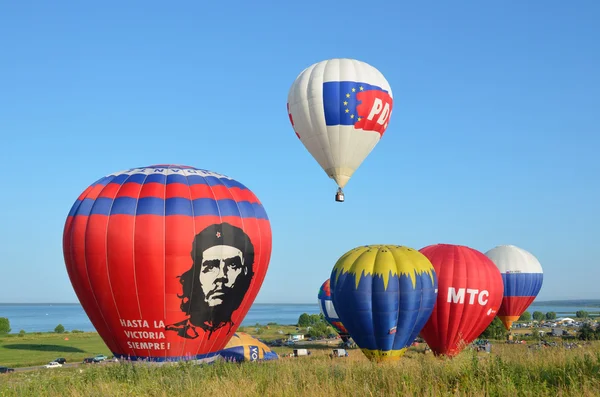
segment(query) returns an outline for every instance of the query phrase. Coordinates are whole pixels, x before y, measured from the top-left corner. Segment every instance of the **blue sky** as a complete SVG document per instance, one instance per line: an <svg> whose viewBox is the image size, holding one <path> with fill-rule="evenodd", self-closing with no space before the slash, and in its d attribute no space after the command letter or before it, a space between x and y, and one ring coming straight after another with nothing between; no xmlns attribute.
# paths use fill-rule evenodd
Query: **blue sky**
<svg viewBox="0 0 600 397"><path fill-rule="evenodd" d="M485 2L323 2L310 0L299 3L215 2L98 2L3 2L0 6L0 132L4 181L0 201L0 240L1 302L77 302L63 263L61 239L65 217L77 196L93 181L114 171L158 163L186 164L226 174L248 186L263 202L273 228L273 250L270 268L256 302L315 302L318 290L340 255L357 245L387 243L419 247L440 242L466 245L484 252L498 244L515 244L538 256L546 276L538 299L598 298L600 199L599 131L600 121L600 2L588 1ZM394 91L394 111L387 133L345 187L346 203L334 203L335 183L329 179L295 136L286 114L288 88L300 71L314 62L337 57L356 58L372 64L386 76Z"/></svg>

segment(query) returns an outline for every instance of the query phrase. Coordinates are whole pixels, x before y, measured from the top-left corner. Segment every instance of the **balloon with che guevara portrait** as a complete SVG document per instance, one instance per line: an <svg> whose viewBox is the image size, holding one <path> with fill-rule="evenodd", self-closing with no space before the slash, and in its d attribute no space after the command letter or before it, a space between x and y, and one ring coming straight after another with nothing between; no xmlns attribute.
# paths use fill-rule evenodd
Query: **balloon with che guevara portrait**
<svg viewBox="0 0 600 397"><path fill-rule="evenodd" d="M208 357L223 349L243 320L260 289L270 261L272 237L270 223L264 208L253 192L236 180L218 173L181 165L152 165L114 173L101 178L86 188L72 206L64 226L63 247L66 268L73 287L88 317L116 358L162 360L198 359Z"/></svg>
<svg viewBox="0 0 600 397"><path fill-rule="evenodd" d="M288 93L287 104L288 115L296 136L329 177L335 181L339 188L334 199L339 202L345 201L343 189L355 172L379 142L389 125L393 106L393 97L390 85L382 73L370 64L355 59L337 58L315 63L306 68L297 76Z"/></svg>

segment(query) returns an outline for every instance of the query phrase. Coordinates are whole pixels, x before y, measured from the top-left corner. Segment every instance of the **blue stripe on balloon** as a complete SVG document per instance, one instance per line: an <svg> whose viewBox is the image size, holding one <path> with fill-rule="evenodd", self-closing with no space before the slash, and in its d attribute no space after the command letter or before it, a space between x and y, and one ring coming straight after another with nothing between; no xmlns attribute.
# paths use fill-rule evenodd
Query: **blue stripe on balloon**
<svg viewBox="0 0 600 397"><path fill-rule="evenodd" d="M154 362L170 362L187 361L207 359L212 359L206 362L206 364L213 364L215 361L211 358L219 356L230 359L234 358L238 361L242 360L249 361L249 360L245 358L243 346L237 346L232 348L228 348L214 352L205 354L185 356L152 356L148 357L144 356L136 357L138 356L131 356L113 352L113 356L118 359L123 360L138 361L138 360ZM265 361L278 359L279 357L274 351L264 351L264 357L257 360L263 360Z"/></svg>
<svg viewBox="0 0 600 397"><path fill-rule="evenodd" d="M132 356L119 353L115 352L112 352L114 357L121 360L137 361L139 360L153 362L170 362L187 361L207 359L214 357L219 355L220 351L198 355L180 356ZM211 364L215 361L208 361L207 364Z"/></svg>
<svg viewBox="0 0 600 397"><path fill-rule="evenodd" d="M92 187L98 185L106 186L114 177L115 176L106 176L104 177L103 177L98 180L91 185Z"/></svg>
<svg viewBox="0 0 600 397"><path fill-rule="evenodd" d="M167 175L160 173L151 174L139 173L132 174L121 174L103 178L94 184L104 184L113 183L121 185L125 183L135 183L140 184L153 183L166 184L179 183L187 185L197 185L199 184L211 186L216 186L223 185L229 188L237 187L244 190L248 190L246 186L234 180L226 178L220 178L213 176L206 176L189 174L187 175L171 173Z"/></svg>
<svg viewBox="0 0 600 397"><path fill-rule="evenodd" d="M83 200L78 200L69 213L69 216L107 215L151 215L168 216L172 215L195 216L234 216L244 218L268 219L266 212L261 204L244 201L237 202L231 199L216 200L209 198L201 198L193 200L182 198L174 198L164 199L152 197L137 199L129 197L119 197L115 199L100 197L95 200L87 198Z"/></svg>
<svg viewBox="0 0 600 397"><path fill-rule="evenodd" d="M330 297L328 298L319 298L319 304L326 320L330 323L333 321L340 321L340 319L336 317L333 317L332 313L328 310L327 309L326 301L332 301Z"/></svg>
<svg viewBox="0 0 600 397"><path fill-rule="evenodd" d="M543 279L543 273L511 273L507 274L503 273L502 277L504 285L504 296L508 297L519 296L526 296L524 297L536 296L542 287Z"/></svg>

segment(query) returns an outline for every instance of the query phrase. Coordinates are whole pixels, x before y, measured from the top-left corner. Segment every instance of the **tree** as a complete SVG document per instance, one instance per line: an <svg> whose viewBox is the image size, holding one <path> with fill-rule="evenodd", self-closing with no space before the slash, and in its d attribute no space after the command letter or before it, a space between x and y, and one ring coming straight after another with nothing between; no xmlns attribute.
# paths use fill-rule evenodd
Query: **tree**
<svg viewBox="0 0 600 397"><path fill-rule="evenodd" d="M540 321L544 319L544 314L542 312L538 311L534 311L533 316L534 320Z"/></svg>
<svg viewBox="0 0 600 397"><path fill-rule="evenodd" d="M310 326L313 326L317 324L324 323L325 323L325 319L323 315L322 317L322 314L313 314L311 315L310 316Z"/></svg>
<svg viewBox="0 0 600 397"><path fill-rule="evenodd" d="M580 310L576 312L576 317L579 318L587 318L589 317L589 313L588 312L583 310Z"/></svg>
<svg viewBox="0 0 600 397"><path fill-rule="evenodd" d="M0 334L6 334L11 332L10 323L9 319L4 317L0 317Z"/></svg>
<svg viewBox="0 0 600 397"><path fill-rule="evenodd" d="M531 313L527 311L526 311L520 316L519 321L524 321L526 322L531 321Z"/></svg>
<svg viewBox="0 0 600 397"><path fill-rule="evenodd" d="M578 334L578 339L583 340L597 340L600 335L600 333L589 325L590 324L585 324L579 329Z"/></svg>
<svg viewBox="0 0 600 397"><path fill-rule="evenodd" d="M556 319L556 313L554 312L547 312L546 315L546 319L551 320Z"/></svg>
<svg viewBox="0 0 600 397"><path fill-rule="evenodd" d="M306 313L302 313L299 318L298 321L297 326L300 327L305 327L310 326L310 316Z"/></svg>
<svg viewBox="0 0 600 397"><path fill-rule="evenodd" d="M300 327L311 327L321 323L327 325L325 318L322 314L314 314L310 315L306 313L302 313L304 314L301 314L298 320L297 326Z"/></svg>
<svg viewBox="0 0 600 397"><path fill-rule="evenodd" d="M311 337L319 337L326 336L331 333L330 327L327 326L325 322L321 322L317 324L313 326L312 325L309 331L308 330L308 335Z"/></svg>
<svg viewBox="0 0 600 397"><path fill-rule="evenodd" d="M59 324L55 327L54 332L57 333L64 333L65 331L65 329L63 325L61 324Z"/></svg>
<svg viewBox="0 0 600 397"><path fill-rule="evenodd" d="M508 332L504 326L501 320L497 317L495 317L488 327L483 332L480 336L480 338L497 340L506 339Z"/></svg>

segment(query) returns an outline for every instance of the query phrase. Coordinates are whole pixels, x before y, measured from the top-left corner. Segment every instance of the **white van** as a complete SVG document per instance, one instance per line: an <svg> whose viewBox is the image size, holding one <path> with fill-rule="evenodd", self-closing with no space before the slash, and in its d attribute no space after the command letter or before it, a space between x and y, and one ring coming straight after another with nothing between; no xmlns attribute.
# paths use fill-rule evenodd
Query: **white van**
<svg viewBox="0 0 600 397"><path fill-rule="evenodd" d="M293 352L294 352L294 356L297 357L302 356L306 356L310 355L310 352L307 350L309 349L294 349Z"/></svg>

